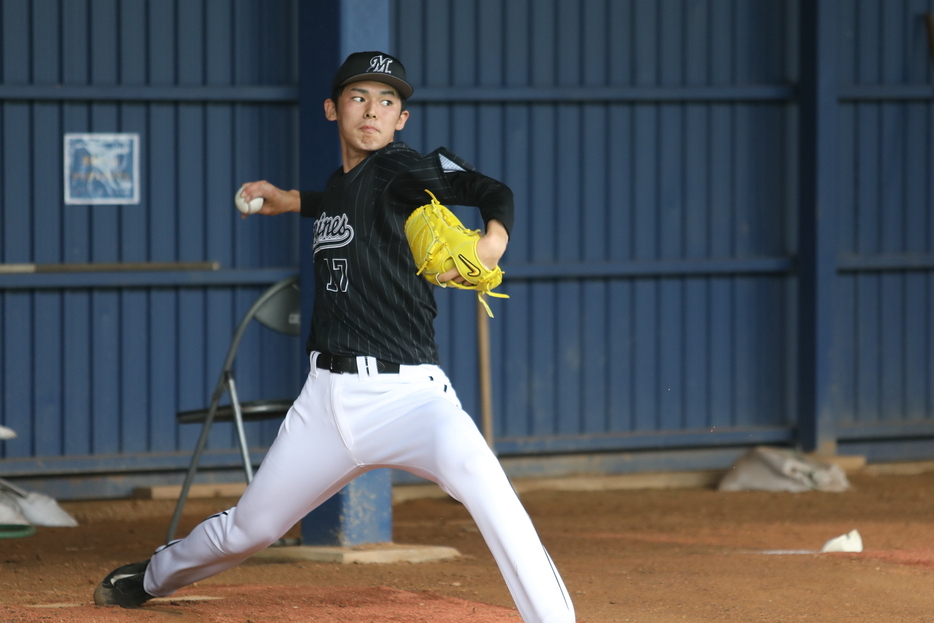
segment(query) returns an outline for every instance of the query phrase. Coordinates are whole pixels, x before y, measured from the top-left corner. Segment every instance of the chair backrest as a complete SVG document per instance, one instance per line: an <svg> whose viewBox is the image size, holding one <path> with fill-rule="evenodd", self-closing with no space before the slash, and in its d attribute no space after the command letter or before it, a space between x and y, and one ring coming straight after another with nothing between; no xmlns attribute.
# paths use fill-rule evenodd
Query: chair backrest
<svg viewBox="0 0 934 623"><path fill-rule="evenodd" d="M301 298L297 276L280 282L267 290L263 297L258 300L261 304L255 309L254 318L268 328L287 335L298 336L301 332L301 320L300 316L301 304Z"/></svg>
<svg viewBox="0 0 934 623"><path fill-rule="evenodd" d="M298 274L282 280L272 285L255 301L244 315L235 332L225 360L223 371L227 371L231 368L240 341L250 322L254 319L270 329L287 335L298 336L301 332L301 301Z"/></svg>

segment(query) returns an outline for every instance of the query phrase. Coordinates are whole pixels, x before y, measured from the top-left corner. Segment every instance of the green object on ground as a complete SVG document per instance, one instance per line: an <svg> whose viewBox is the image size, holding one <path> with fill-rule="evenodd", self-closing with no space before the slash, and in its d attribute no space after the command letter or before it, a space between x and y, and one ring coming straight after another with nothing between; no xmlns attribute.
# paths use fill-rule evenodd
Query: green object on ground
<svg viewBox="0 0 934 623"><path fill-rule="evenodd" d="M22 538L32 536L36 532L35 527L29 524L0 524L0 539Z"/></svg>

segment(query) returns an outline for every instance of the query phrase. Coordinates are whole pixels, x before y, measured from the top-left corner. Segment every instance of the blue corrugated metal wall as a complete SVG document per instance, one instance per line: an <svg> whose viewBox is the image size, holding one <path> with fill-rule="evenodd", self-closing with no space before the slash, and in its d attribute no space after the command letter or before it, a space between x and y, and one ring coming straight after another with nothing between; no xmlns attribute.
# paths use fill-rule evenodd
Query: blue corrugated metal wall
<svg viewBox="0 0 934 623"><path fill-rule="evenodd" d="M184 2L93 0L0 2L0 237L4 264L37 264L41 273L0 274L0 420L20 435L0 446L4 475L65 474L176 469L185 465L198 431L175 425L174 412L206 405L236 322L264 286L297 271L297 218L240 220L232 207L233 190L244 180L267 178L287 188L296 184L295 105L297 97L295 2L188 0ZM141 139L142 200L137 206L64 206L62 180L64 132L137 132ZM299 343L258 328L247 334L238 368L241 398L258 397L257 392L294 395L301 381ZM220 270L60 271L60 263L167 263L218 262ZM261 445L270 443L276 423L252 425L252 437ZM218 426L209 447L230 448L229 432ZM235 453L222 452L208 462L236 464ZM241 45L241 41L262 41L262 45Z"/></svg>
<svg viewBox="0 0 934 623"><path fill-rule="evenodd" d="M520 211L505 263L507 300L493 300L492 351L497 448L502 455L714 449L800 441L803 427L819 427L845 450L878 458L934 456L932 225L932 63L924 18L934 0L817 0L825 17L815 36L833 39L837 52L821 58L821 74L833 76L832 103L819 118L838 158L819 162L833 219L830 305L809 306L799 242L810 209L799 195L806 164L801 156L802 104L802 20L811 16L797 0L391 0L391 39L418 90L403 140L424 151L444 144L514 188ZM263 286L297 270L299 255L296 218L238 220L229 199L239 181L264 177L284 187L298 186L298 94L296 12L322 9L315 0L201 0L170 2L151 0L0 1L0 258L5 264L220 262L221 270L0 273L0 421L21 434L0 447L0 474L42 477L147 472L175 483L196 433L174 426L173 412L204 403L237 318ZM139 206L64 206L61 187L62 133L138 131L142 139L143 200ZM441 291L437 328L443 359L468 410L479 417L475 305L465 293ZM247 339L240 368L243 394L295 393L302 372L301 344L261 332ZM797 397L813 363L798 345L800 309L833 310L816 322L832 332L829 385L831 426L805 413ZM228 431L218 430L211 440L213 465L236 465ZM124 492L113 478L103 477L74 491ZM250 431L259 447L273 438L275 423Z"/></svg>
<svg viewBox="0 0 934 623"><path fill-rule="evenodd" d="M793 422L794 315L791 264L794 243L796 114L791 86L796 78L796 2L595 2L535 1L441 3L399 0L395 29L398 51L419 86L403 139L424 150L445 144L514 188L520 205L517 225L504 264L509 300L493 302L497 317L492 321L498 449L502 452L616 450L791 440ZM470 326L473 310L456 295L448 298L439 329L447 367L473 366L471 338L456 328Z"/></svg>
<svg viewBox="0 0 934 623"><path fill-rule="evenodd" d="M934 266L934 151L934 87L934 50L924 17L934 11L934 2L924 0L882 1L840 2L840 119L841 191L839 322L837 339L842 346L839 375L839 437L870 456L931 457L931 444L919 441L934 436L934 283L931 271ZM886 438L901 440L896 445L873 443Z"/></svg>

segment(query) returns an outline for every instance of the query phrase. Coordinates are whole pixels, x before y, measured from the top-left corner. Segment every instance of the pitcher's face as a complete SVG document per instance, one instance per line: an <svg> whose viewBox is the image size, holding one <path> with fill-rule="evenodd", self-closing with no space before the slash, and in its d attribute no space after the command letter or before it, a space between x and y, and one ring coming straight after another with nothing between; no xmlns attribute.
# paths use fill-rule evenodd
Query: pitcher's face
<svg viewBox="0 0 934 623"><path fill-rule="evenodd" d="M361 160L368 154L383 148L394 140L394 133L403 129L409 115L408 111L402 109L402 101L396 90L387 84L374 81L363 81L349 84L343 89L338 102L328 99L325 103L325 111L327 119L337 122L342 146L345 152L350 151L355 158L362 154Z"/></svg>

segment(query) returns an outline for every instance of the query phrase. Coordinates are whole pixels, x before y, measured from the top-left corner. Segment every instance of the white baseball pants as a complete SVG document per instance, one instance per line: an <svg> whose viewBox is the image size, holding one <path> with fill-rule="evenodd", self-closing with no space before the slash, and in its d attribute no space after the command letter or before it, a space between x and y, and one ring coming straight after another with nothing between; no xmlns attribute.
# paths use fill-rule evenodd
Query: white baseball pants
<svg viewBox="0 0 934 623"><path fill-rule="evenodd" d="M360 474L375 468L397 468L435 482L468 509L491 551L525 623L567 623L575 621L574 609L566 588L499 463L469 415L462 410L451 384L440 367L432 365L402 366L399 374L339 374L316 368L316 353L312 353L310 374L300 394L287 415L259 470L236 506L199 524L187 537L159 549L152 558L144 580L144 590L155 596L167 596L180 588L226 570L275 542L302 518Z"/></svg>

